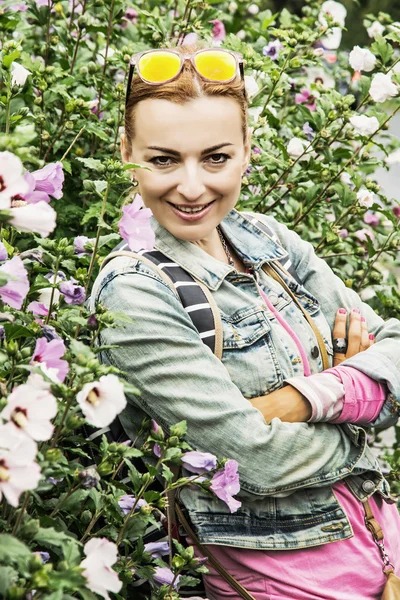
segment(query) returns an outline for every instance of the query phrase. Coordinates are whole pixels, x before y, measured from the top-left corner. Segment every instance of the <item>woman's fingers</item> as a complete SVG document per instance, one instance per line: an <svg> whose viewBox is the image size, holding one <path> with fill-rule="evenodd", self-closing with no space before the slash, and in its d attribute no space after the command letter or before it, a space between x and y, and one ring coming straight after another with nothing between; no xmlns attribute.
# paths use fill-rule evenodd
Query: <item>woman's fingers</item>
<svg viewBox="0 0 400 600"><path fill-rule="evenodd" d="M371 344L370 345L371 339L370 341L369 334L366 320L362 315L360 319L361 323L361 338L360 349L359 351L361 352L369 348Z"/></svg>
<svg viewBox="0 0 400 600"><path fill-rule="evenodd" d="M375 342L375 338L374 334L369 334L369 345L372 346Z"/></svg>
<svg viewBox="0 0 400 600"><path fill-rule="evenodd" d="M353 309L350 314L350 323L348 333L348 348L346 353L346 357L349 358L355 355L360 352L361 336L361 317L359 309Z"/></svg>
<svg viewBox="0 0 400 600"><path fill-rule="evenodd" d="M341 308L337 311L333 331L333 338L342 338L347 339L347 312L345 308ZM333 366L337 366L346 359L345 353L334 352Z"/></svg>

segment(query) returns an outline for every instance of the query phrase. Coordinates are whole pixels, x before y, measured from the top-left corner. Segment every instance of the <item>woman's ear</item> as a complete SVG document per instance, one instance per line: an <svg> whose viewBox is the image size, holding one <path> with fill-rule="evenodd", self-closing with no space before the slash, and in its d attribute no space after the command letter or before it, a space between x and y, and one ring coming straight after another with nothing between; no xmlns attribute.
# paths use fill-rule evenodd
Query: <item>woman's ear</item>
<svg viewBox="0 0 400 600"><path fill-rule="evenodd" d="M253 129L254 128L248 128L247 131L247 135L246 140L244 146L244 154L242 166L242 172L244 173L247 169L250 164L251 158L251 137Z"/></svg>
<svg viewBox="0 0 400 600"><path fill-rule="evenodd" d="M125 163L131 162L130 157L130 151L129 151L125 133L121 133L120 138L120 153L121 151L122 162Z"/></svg>

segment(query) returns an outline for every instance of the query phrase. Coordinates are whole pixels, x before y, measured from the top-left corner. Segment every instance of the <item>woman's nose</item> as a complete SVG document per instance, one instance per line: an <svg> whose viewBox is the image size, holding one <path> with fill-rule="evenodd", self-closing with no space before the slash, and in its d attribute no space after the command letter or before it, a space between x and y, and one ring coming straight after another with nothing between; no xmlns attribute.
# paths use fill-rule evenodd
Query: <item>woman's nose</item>
<svg viewBox="0 0 400 600"><path fill-rule="evenodd" d="M198 171L194 170L190 170L182 173L177 187L177 191L189 201L194 201L198 198L205 192L206 188L203 179L201 175Z"/></svg>

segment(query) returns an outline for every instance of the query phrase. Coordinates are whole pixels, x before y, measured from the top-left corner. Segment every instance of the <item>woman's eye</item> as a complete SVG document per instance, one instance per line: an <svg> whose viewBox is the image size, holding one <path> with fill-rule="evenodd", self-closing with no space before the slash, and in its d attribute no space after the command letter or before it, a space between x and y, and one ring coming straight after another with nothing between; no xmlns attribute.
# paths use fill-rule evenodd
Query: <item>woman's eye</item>
<svg viewBox="0 0 400 600"><path fill-rule="evenodd" d="M160 167L168 166L172 164L166 161L174 160L167 156L156 156L148 161ZM229 155L222 153L214 154L207 157L214 159L210 163L217 165L226 163L230 159ZM215 160L218 158L222 159L224 160Z"/></svg>
<svg viewBox="0 0 400 600"><path fill-rule="evenodd" d="M226 154L222 153L217 153L219 154L215 154L211 155L211 158L216 157L222 157L223 159L223 161L218 161L214 164L223 164L229 160L230 158L230 156Z"/></svg>

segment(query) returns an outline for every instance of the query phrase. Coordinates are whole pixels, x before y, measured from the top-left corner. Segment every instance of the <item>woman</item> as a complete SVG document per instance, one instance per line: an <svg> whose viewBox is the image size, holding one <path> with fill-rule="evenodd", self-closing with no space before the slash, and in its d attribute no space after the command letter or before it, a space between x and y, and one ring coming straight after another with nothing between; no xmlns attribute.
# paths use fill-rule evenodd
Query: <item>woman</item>
<svg viewBox="0 0 400 600"><path fill-rule="evenodd" d="M95 283L92 299L131 317L130 325L102 332L101 343L119 346L103 353L104 359L122 369L139 391L122 418L125 429L131 434L146 412L165 428L185 418L188 426L188 442L198 450L236 459L239 464L241 506L233 513L221 502L216 503L197 489L183 489L181 497L199 539L255 598L363 600L380 598L385 582L379 550L365 526L362 500L368 499L385 535L385 548L394 566L400 568L400 519L388 486L358 424L390 425L398 421L400 392L400 322L394 319L384 322L315 255L312 246L269 215L243 215L234 209L239 197L242 176L250 162L251 142L247 122L247 97L240 58L225 51L195 54L199 46L180 46L174 53L145 53L139 63L139 73L128 82L125 133L120 140L123 160L152 168L133 170L144 205L151 209L156 248L202 283L220 310L223 326L222 362L202 342L187 312L157 270L143 260L118 256L105 266ZM297 298L323 336L332 366L331 330L336 338L346 338L346 315L351 314L348 350L344 348L334 367L324 371L315 335L292 296L261 268L287 255L303 285L291 283ZM212 568L205 581L209 599L239 597ZM271 227L275 238L263 232L253 218ZM377 341L370 346L366 323Z"/></svg>

